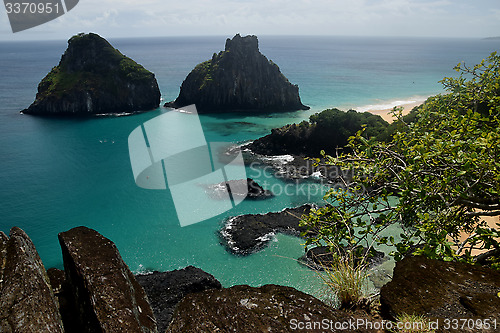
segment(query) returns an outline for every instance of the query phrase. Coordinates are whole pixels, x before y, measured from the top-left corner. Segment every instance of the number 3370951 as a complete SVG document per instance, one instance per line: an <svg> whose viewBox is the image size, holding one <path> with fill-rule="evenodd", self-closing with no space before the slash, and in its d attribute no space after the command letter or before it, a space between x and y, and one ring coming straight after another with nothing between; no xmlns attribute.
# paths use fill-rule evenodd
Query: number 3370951
<svg viewBox="0 0 500 333"><path fill-rule="evenodd" d="M44 14L59 13L60 7L59 3L53 3L49 2L45 3L22 2L15 2L11 3L9 2L5 4L6 9L8 14Z"/></svg>

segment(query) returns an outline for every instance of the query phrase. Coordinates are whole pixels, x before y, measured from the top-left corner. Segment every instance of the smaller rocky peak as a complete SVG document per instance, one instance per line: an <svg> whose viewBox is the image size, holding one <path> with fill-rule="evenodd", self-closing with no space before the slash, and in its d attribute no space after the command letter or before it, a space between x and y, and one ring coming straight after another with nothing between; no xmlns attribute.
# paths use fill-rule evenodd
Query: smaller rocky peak
<svg viewBox="0 0 500 333"><path fill-rule="evenodd" d="M236 34L232 39L227 38L225 46L225 52L230 52L235 53L241 55L247 55L255 53L259 53L258 38L254 35L250 35L243 37L240 36L240 34Z"/></svg>
<svg viewBox="0 0 500 333"><path fill-rule="evenodd" d="M68 41L68 47L62 57L60 66L64 66L68 72L87 71L95 72L103 68L101 67L118 67L120 62L124 56L105 39L94 33L89 33L87 34L81 33L71 37Z"/></svg>

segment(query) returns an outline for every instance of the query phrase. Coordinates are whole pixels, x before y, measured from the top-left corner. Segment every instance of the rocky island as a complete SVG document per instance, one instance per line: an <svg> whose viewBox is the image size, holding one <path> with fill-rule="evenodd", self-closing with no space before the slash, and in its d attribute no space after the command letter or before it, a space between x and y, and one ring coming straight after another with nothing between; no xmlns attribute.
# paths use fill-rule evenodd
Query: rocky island
<svg viewBox="0 0 500 333"><path fill-rule="evenodd" d="M283 155L287 154L311 157L317 157L321 156L320 152L323 150L330 154L335 154L336 150L344 148L348 142L348 138L353 135L363 127L361 126L366 126L365 133L366 137L375 137L379 140L385 140L388 136L388 128L389 124L379 116L368 113L361 113L354 110L344 111L337 109L327 109L310 117L309 121L303 121L298 124L294 124L286 125L280 128L272 129L271 133L254 141L247 146L251 151L261 155Z"/></svg>
<svg viewBox="0 0 500 333"><path fill-rule="evenodd" d="M177 108L192 104L196 104L198 112L253 111L266 111L271 112L301 110L306 110L310 108L303 105L300 99L298 86L291 84L281 72L278 66L260 53L256 35L242 37L238 34L231 39L226 40L225 50L213 55L212 59L197 65L186 78L181 86L179 95L175 101L165 104L166 107Z"/></svg>
<svg viewBox="0 0 500 333"><path fill-rule="evenodd" d="M59 63L39 83L35 101L26 109L20 112L27 114L46 115L84 115L125 113L150 110L158 107L160 100L160 91L154 74L147 70L141 65L121 53L103 38L95 33L76 35L69 39L68 46Z"/></svg>

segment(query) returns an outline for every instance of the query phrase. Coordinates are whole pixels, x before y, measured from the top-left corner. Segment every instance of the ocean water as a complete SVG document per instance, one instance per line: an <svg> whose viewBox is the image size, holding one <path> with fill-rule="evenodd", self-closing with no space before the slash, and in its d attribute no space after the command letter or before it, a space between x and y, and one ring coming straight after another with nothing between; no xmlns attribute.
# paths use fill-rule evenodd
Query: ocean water
<svg viewBox="0 0 500 333"><path fill-rule="evenodd" d="M0 42L0 230L7 233L12 226L18 226L25 230L34 242L46 267L63 267L57 234L76 226L84 225L95 229L115 242L127 264L136 272L155 270L165 271L195 265L214 275L225 287L237 284L259 285L269 283L289 285L316 295L320 292L320 281L316 275L296 261L303 253L302 239L278 234L266 249L245 257L234 256L225 250L217 233L226 217L246 213L262 213L300 205L307 202L321 202L321 194L295 187L266 201L246 201L230 211L200 223L181 229L169 191L144 190L135 185L130 164L127 140L132 130L146 121L169 111L161 107L150 112L122 117L99 117L84 119L63 119L38 117L18 114L35 98L37 84L59 60L66 47L66 41ZM313 113L330 107L366 109L370 105L392 105L396 101L418 100L443 91L438 81L447 76L456 75L452 67L463 61L472 65L499 49L500 42L492 40L456 39L260 36L260 51L277 64L290 81L299 85L302 102L312 110L261 115L243 114L203 115L201 119L207 141L239 143L265 135L274 127L306 119ZM193 67L224 48L225 37L169 37L165 38L126 39L109 40L115 47L156 74L164 101L176 99L181 82ZM279 190L290 184L272 175L269 170L248 168L247 173L270 189Z"/></svg>

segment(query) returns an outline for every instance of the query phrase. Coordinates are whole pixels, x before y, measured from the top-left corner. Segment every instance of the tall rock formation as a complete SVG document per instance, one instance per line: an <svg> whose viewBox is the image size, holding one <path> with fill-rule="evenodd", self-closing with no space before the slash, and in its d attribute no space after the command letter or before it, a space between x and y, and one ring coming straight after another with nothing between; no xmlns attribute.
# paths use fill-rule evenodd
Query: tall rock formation
<svg viewBox="0 0 500 333"><path fill-rule="evenodd" d="M119 113L150 110L159 107L160 93L154 74L122 54L103 38L96 34L77 34L68 40L68 47L62 56L58 66L54 67L38 85L38 91L35 101L22 113L45 115L81 115Z"/></svg>
<svg viewBox="0 0 500 333"><path fill-rule="evenodd" d="M197 65L186 78L182 84L179 95L174 102L166 103L165 107L180 107L192 104L196 104L198 112L217 112L246 110L251 111L280 111L305 110L310 108L301 103L298 86L291 84L288 80L280 71L279 67L260 53L258 46L258 40L256 36L241 37L238 33L234 38L226 40L225 51L213 55L212 59Z"/></svg>
<svg viewBox="0 0 500 333"><path fill-rule="evenodd" d="M81 226L59 234L59 240L61 245L68 289L68 296L76 309L80 330L85 333L96 332L105 332L156 333L157 329L154 315L145 292L122 259L114 243L94 230Z"/></svg>
<svg viewBox="0 0 500 333"><path fill-rule="evenodd" d="M29 333L36 332L59 333L64 332L57 301L52 291L51 285L43 264L31 240L22 229L15 227L10 230L10 239L0 230L0 332L10 332Z"/></svg>

